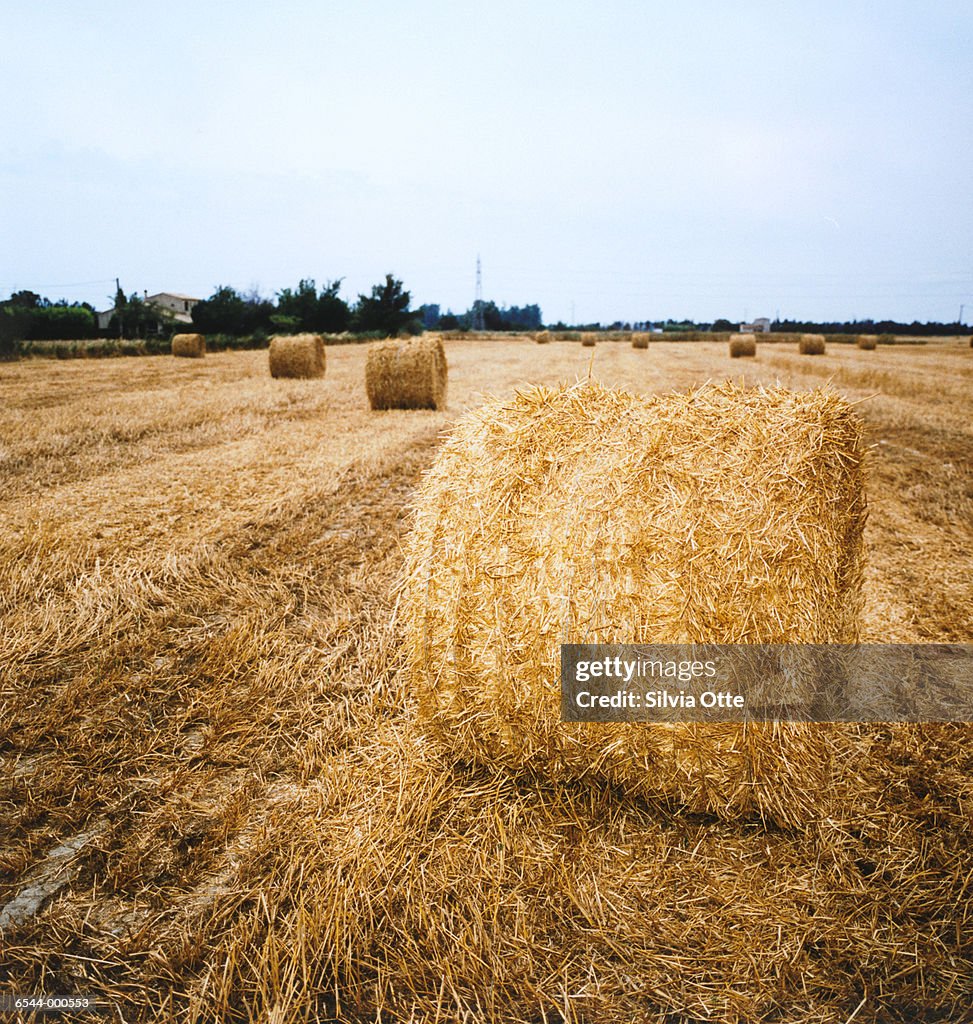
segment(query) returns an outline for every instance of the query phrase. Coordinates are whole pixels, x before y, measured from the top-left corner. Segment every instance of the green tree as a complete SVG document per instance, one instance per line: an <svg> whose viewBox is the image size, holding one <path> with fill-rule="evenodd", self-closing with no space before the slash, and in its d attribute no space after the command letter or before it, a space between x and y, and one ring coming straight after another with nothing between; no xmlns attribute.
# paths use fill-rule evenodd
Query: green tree
<svg viewBox="0 0 973 1024"><path fill-rule="evenodd" d="M97 337L97 324L94 312L89 305L75 303L70 305L64 300L56 303L44 305L32 310L30 315L29 338L33 340L45 339L49 340L66 339L88 339Z"/></svg>
<svg viewBox="0 0 973 1024"><path fill-rule="evenodd" d="M370 296L360 295L353 316L353 327L358 332L381 332L393 337L408 327L414 318L409 309L411 298L410 292L403 290L402 282L387 273L385 283L373 286Z"/></svg>
<svg viewBox="0 0 973 1024"><path fill-rule="evenodd" d="M313 279L301 279L295 292L286 288L280 291L277 296L277 313L275 317L275 324L292 324L295 329L302 331L314 331L316 318L318 301L316 284Z"/></svg>
<svg viewBox="0 0 973 1024"><path fill-rule="evenodd" d="M245 295L240 295L232 286L218 286L212 296L197 303L192 310L192 321L195 328L202 334L226 334L238 337L265 333L272 328L271 319L276 309L271 301L260 296L257 290L253 289Z"/></svg>
<svg viewBox="0 0 973 1024"><path fill-rule="evenodd" d="M231 286L218 286L214 294L207 299L201 301L194 306L191 314L193 325L202 334L229 334L237 336L246 333L246 323L247 315L246 304L243 299Z"/></svg>
<svg viewBox="0 0 973 1024"><path fill-rule="evenodd" d="M47 303L47 299L42 299L40 295L28 290L22 290L11 294L11 298L3 304L22 309L35 309Z"/></svg>
<svg viewBox="0 0 973 1024"><path fill-rule="evenodd" d="M126 299L123 289L119 286L116 291L114 302L114 311L108 326L108 334L117 334L119 338L145 338L148 334L159 333L167 323L160 313L135 293Z"/></svg>
<svg viewBox="0 0 973 1024"><path fill-rule="evenodd" d="M318 330L330 333L340 333L348 329L351 318L351 311L348 305L338 294L342 279L338 279L323 286L318 298L317 317Z"/></svg>
<svg viewBox="0 0 973 1024"><path fill-rule="evenodd" d="M277 310L274 322L283 328L310 332L339 333L347 329L351 315L347 304L338 295L341 283L341 278L325 284L319 293L314 279L302 279L295 291L285 289L278 293Z"/></svg>

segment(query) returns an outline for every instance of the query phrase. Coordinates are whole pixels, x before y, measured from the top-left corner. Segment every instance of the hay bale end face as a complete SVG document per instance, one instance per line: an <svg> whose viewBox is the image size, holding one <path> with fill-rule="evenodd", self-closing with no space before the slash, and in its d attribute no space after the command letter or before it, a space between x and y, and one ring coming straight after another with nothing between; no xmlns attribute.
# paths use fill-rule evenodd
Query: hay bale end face
<svg viewBox="0 0 973 1024"><path fill-rule="evenodd" d="M447 389L448 367L444 349L440 337L402 339L391 339L371 344L367 353L365 374L366 392L372 410L403 409L441 409L445 407Z"/></svg>
<svg viewBox="0 0 973 1024"><path fill-rule="evenodd" d="M860 335L857 337L856 344L857 348L864 350L875 350L877 346L877 335Z"/></svg>
<svg viewBox="0 0 973 1024"><path fill-rule="evenodd" d="M648 349L649 345L649 335L646 333L638 333L633 336L632 347L636 349Z"/></svg>
<svg viewBox="0 0 973 1024"><path fill-rule="evenodd" d="M269 350L269 365L270 373L273 378L319 378L325 375L326 361L325 348L323 338L316 334L299 334L290 336L284 335L274 336L271 340Z"/></svg>
<svg viewBox="0 0 973 1024"><path fill-rule="evenodd" d="M174 357L199 358L204 356L206 351L204 335L195 333L173 335L171 343L171 352Z"/></svg>
<svg viewBox="0 0 973 1024"><path fill-rule="evenodd" d="M594 347L596 343L596 337L594 333L588 332L582 333L581 341L581 345L585 347Z"/></svg>
<svg viewBox="0 0 973 1024"><path fill-rule="evenodd" d="M826 347L824 335L820 334L802 334L799 343L799 353L803 355L816 355L825 353Z"/></svg>
<svg viewBox="0 0 973 1024"><path fill-rule="evenodd" d="M745 390L729 384L645 399L592 383L559 390L535 387L472 413L454 428L419 490L407 560L409 577L405 605L407 658L423 727L453 758L547 779L600 778L632 795L676 798L695 810L722 814L757 813L782 823L805 823L828 797L829 735L807 724L597 724L560 722L559 645L563 643L853 642L858 638L865 512L861 423L846 403L830 391Z"/></svg>
<svg viewBox="0 0 973 1024"><path fill-rule="evenodd" d="M537 333L534 336L534 341L538 344L545 344L549 343L551 339L549 331L545 330Z"/></svg>
<svg viewBox="0 0 973 1024"><path fill-rule="evenodd" d="M740 336L732 338L729 345L729 354L731 358L748 357L752 357L756 356L756 337L752 334L741 334Z"/></svg>

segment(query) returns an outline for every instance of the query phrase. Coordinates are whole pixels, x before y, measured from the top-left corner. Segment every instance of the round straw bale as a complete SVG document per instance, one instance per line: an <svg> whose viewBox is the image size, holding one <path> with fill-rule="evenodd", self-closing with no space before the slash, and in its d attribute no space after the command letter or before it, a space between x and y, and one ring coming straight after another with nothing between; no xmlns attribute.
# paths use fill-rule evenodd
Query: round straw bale
<svg viewBox="0 0 973 1024"><path fill-rule="evenodd" d="M596 335L592 332L584 332L581 337L581 344L585 347L594 347L596 343Z"/></svg>
<svg viewBox="0 0 973 1024"><path fill-rule="evenodd" d="M545 330L534 334L534 341L538 344L545 344L549 343L551 339L549 331Z"/></svg>
<svg viewBox="0 0 973 1024"><path fill-rule="evenodd" d="M827 796L827 743L812 724L561 723L558 652L560 643L851 643L857 639L861 599L863 526L862 426L851 408L832 391L745 390L729 383L645 399L590 383L562 389L531 388L477 410L455 426L421 485L408 549L405 612L409 669L423 728L456 759L549 778L596 777L635 794L676 797L700 812L758 812L782 823L806 822Z"/></svg>
<svg viewBox="0 0 973 1024"><path fill-rule="evenodd" d="M269 360L271 377L325 377L325 339L319 334L280 334L273 336L270 340Z"/></svg>
<svg viewBox="0 0 973 1024"><path fill-rule="evenodd" d="M632 343L632 347L638 349L648 349L649 345L649 337L648 333L637 333L633 335Z"/></svg>
<svg viewBox="0 0 973 1024"><path fill-rule="evenodd" d="M858 335L856 342L857 348L864 350L875 350L877 346L877 335Z"/></svg>
<svg viewBox="0 0 973 1024"><path fill-rule="evenodd" d="M319 378L325 375L326 358L323 338L319 335L307 333L294 335L276 335L271 340L269 350L269 363L270 373L273 378Z"/></svg>
<svg viewBox="0 0 973 1024"><path fill-rule="evenodd" d="M825 354L825 338L823 334L802 334L799 340L799 353L807 355Z"/></svg>
<svg viewBox="0 0 973 1024"><path fill-rule="evenodd" d="M171 343L171 352L173 356L193 358L199 358L205 356L205 339L202 334L194 333L174 334Z"/></svg>
<svg viewBox="0 0 973 1024"><path fill-rule="evenodd" d="M421 337L401 340L391 339L370 344L367 355L365 375L366 391L372 410L399 409L441 409L445 407L447 388L448 366L440 337Z"/></svg>
<svg viewBox="0 0 973 1024"><path fill-rule="evenodd" d="M729 344L729 354L732 358L745 357L752 357L756 356L756 339L754 334L742 334L732 338Z"/></svg>

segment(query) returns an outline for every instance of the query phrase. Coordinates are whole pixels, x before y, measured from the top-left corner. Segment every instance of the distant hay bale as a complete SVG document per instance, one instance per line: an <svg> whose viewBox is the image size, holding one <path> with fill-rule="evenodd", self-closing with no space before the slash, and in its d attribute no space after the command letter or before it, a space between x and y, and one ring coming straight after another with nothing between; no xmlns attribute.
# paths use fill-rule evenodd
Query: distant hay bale
<svg viewBox="0 0 973 1024"><path fill-rule="evenodd" d="M596 335L591 332L584 332L581 337L581 345L585 347L594 347L596 343Z"/></svg>
<svg viewBox="0 0 973 1024"><path fill-rule="evenodd" d="M598 724L560 722L559 649L560 643L851 643L857 640L862 595L864 503L862 425L846 403L830 391L747 390L728 384L644 399L592 383L561 389L532 387L467 415L448 437L420 489L407 558L406 644L410 675L424 729L455 759L549 779L600 778L629 794L674 797L698 812L760 814L781 823L807 821L827 798L828 755L822 733L804 723Z"/></svg>
<svg viewBox="0 0 973 1024"><path fill-rule="evenodd" d="M448 366L440 337L421 337L404 340L391 339L370 344L367 355L365 374L366 392L372 410L401 409L441 409L445 407L447 388Z"/></svg>
<svg viewBox="0 0 973 1024"><path fill-rule="evenodd" d="M171 343L171 354L177 357L198 358L203 357L206 351L204 335L196 333L174 334Z"/></svg>
<svg viewBox="0 0 973 1024"><path fill-rule="evenodd" d="M752 357L756 356L756 337L752 334L741 334L731 339L729 345L729 354L731 358L746 357Z"/></svg>
<svg viewBox="0 0 973 1024"><path fill-rule="evenodd" d="M633 335L632 343L632 347L636 349L648 349L649 345L649 333L637 333Z"/></svg>
<svg viewBox="0 0 973 1024"><path fill-rule="evenodd" d="M534 341L538 344L546 344L550 342L551 338L550 332L546 330L534 334Z"/></svg>
<svg viewBox="0 0 973 1024"><path fill-rule="evenodd" d="M802 334L799 341L799 353L803 355L809 355L824 354L826 349L824 335L820 334Z"/></svg>
<svg viewBox="0 0 973 1024"><path fill-rule="evenodd" d="M856 342L857 348L864 350L875 350L877 346L877 335L859 335Z"/></svg>
<svg viewBox="0 0 973 1024"><path fill-rule="evenodd" d="M276 335L271 340L269 350L269 363L270 373L273 378L319 378L325 375L326 359L324 341L320 335L307 333L294 335Z"/></svg>

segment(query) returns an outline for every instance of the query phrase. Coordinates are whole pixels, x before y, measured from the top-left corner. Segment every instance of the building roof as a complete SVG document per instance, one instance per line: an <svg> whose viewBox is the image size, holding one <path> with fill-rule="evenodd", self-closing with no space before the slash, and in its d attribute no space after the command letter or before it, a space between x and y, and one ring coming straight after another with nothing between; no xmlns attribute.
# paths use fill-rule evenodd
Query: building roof
<svg viewBox="0 0 973 1024"><path fill-rule="evenodd" d="M165 292L160 292L147 297L150 300L165 297L173 298L185 301L198 302L202 301L201 299L183 294L179 293Z"/></svg>

